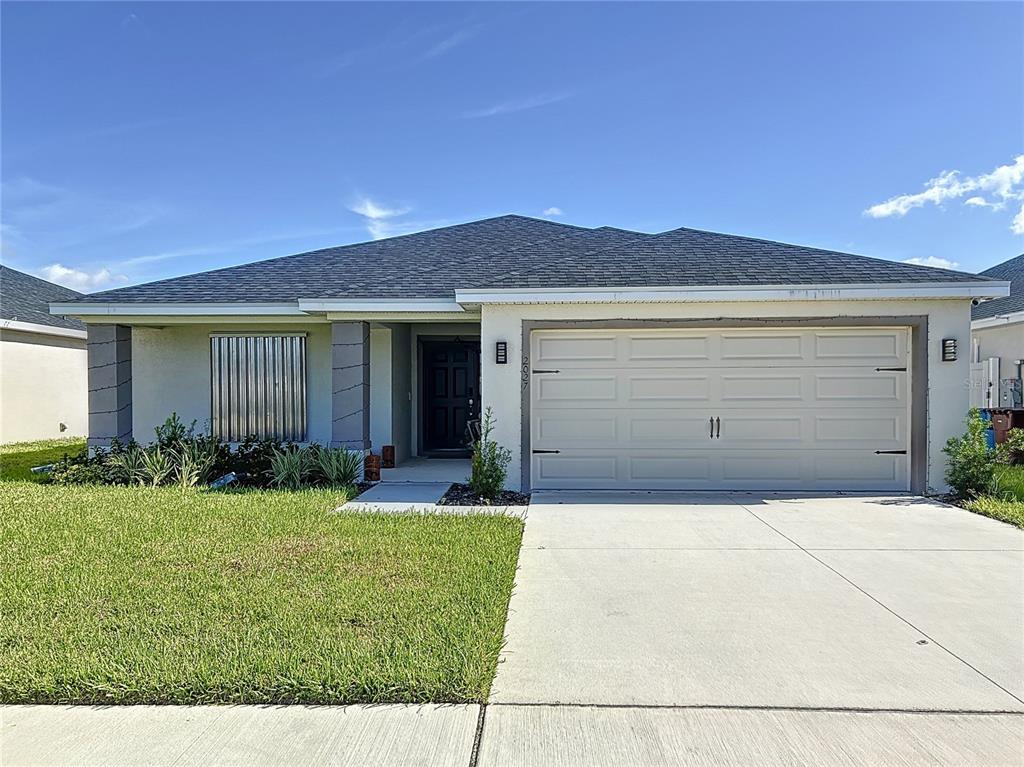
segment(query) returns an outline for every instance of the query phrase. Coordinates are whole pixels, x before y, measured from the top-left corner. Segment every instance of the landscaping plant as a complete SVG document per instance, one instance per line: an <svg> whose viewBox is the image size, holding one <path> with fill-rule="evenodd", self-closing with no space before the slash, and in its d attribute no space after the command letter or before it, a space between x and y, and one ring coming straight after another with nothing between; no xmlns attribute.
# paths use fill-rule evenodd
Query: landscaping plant
<svg viewBox="0 0 1024 767"><path fill-rule="evenodd" d="M1020 466L1024 465L1024 428L1014 428L1009 430L1006 440L1000 445L997 448L1000 460L1005 463L1012 466Z"/></svg>
<svg viewBox="0 0 1024 767"><path fill-rule="evenodd" d="M288 448L283 450L276 450L271 459L271 467L272 483L275 487L292 490L299 490L305 485L313 467L311 459L311 450L299 448Z"/></svg>
<svg viewBox="0 0 1024 767"><path fill-rule="evenodd" d="M995 473L995 465L996 451L988 446L986 435L988 423L981 418L980 411L976 408L970 410L965 422L967 429L963 436L949 439L943 449L949 458L945 479L958 497L965 498L982 495L991 487Z"/></svg>
<svg viewBox="0 0 1024 767"><path fill-rule="evenodd" d="M359 482L363 465L363 457L361 453L343 448L333 448L316 447L311 449L317 472L330 487L339 488L354 486Z"/></svg>
<svg viewBox="0 0 1024 767"><path fill-rule="evenodd" d="M496 499L504 487L508 466L511 460L511 452L506 448L502 447L491 439L493 428L493 417L492 410L489 406L485 411L479 439L474 443L471 465L471 474L468 483L475 494L489 501Z"/></svg>

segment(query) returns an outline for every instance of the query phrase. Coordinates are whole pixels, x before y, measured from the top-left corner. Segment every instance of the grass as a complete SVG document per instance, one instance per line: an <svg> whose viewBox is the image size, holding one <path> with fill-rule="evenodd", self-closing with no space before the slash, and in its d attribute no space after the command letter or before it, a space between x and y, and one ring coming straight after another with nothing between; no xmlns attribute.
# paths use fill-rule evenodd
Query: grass
<svg viewBox="0 0 1024 767"><path fill-rule="evenodd" d="M1024 465L1014 466L1004 466L996 466L996 480L998 487L999 493L1004 496L1009 496L1017 501L1024 502Z"/></svg>
<svg viewBox="0 0 1024 767"><path fill-rule="evenodd" d="M964 505L964 509L1008 523L1024 529L1024 501L1017 500L1001 499L990 496L984 496L968 501Z"/></svg>
<svg viewBox="0 0 1024 767"><path fill-rule="evenodd" d="M175 488L68 487L11 481L0 489L0 703L268 703L457 702L485 700L495 671L522 531L520 519L497 516L333 514L339 496L329 491L183 492Z"/></svg>
<svg viewBox="0 0 1024 767"><path fill-rule="evenodd" d="M65 453L75 454L85 449L85 439L77 437L0 445L0 481L9 481L20 480L42 482L48 478L47 474L32 474L31 468L52 463L62 458Z"/></svg>
<svg viewBox="0 0 1024 767"><path fill-rule="evenodd" d="M1005 522L1024 529L1024 466L1016 466L996 465L995 470L995 485L993 494L966 500L959 503L967 510Z"/></svg>

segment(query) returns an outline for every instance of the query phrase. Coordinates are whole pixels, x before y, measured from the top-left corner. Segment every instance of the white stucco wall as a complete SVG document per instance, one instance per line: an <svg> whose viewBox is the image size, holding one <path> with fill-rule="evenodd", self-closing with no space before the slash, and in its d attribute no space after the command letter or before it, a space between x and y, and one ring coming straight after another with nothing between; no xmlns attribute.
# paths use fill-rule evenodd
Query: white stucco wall
<svg viewBox="0 0 1024 767"><path fill-rule="evenodd" d="M980 358L984 360L993 357L1000 357L1000 378L1013 378L1017 375L1015 360L1024 359L1024 320L1013 324L972 330L972 335L978 345Z"/></svg>
<svg viewBox="0 0 1024 767"><path fill-rule="evenodd" d="M2 330L0 334L0 443L17 442L86 435L88 430L88 397L86 339L72 339L18 331ZM67 427L61 432L61 424Z"/></svg>
<svg viewBox="0 0 1024 767"><path fill-rule="evenodd" d="M765 320L771 318L832 317L928 316L928 410L927 482L930 490L941 491L947 488L944 481L945 461L941 449L948 437L961 432L963 419L968 408L969 370L970 300L908 300L896 301L693 303L512 305L483 307L481 328L482 404L492 407L496 418L494 438L513 452L507 487L519 489L521 477L521 398L522 326L523 320L616 320L728 318ZM961 354L956 362L941 362L941 338L957 338ZM508 342L509 364L496 365L491 351L496 341Z"/></svg>
<svg viewBox="0 0 1024 767"><path fill-rule="evenodd" d="M160 328L132 327L132 388L133 432L136 440L149 443L154 437L154 429L175 411L186 424L196 419L198 428L208 431L211 412L209 336L213 332L307 332L307 352L308 440L328 444L331 438L332 411L331 374L331 341L330 324L319 324L278 326L270 325L183 325Z"/></svg>

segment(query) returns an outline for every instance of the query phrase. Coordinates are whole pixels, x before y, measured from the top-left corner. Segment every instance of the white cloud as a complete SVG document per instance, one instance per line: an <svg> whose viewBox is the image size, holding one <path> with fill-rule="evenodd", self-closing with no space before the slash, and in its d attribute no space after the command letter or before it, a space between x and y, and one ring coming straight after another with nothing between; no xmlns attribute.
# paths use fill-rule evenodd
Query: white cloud
<svg viewBox="0 0 1024 767"><path fill-rule="evenodd" d="M563 215L563 211L558 207L553 206L547 208L543 211L542 215L546 217L555 217Z"/></svg>
<svg viewBox="0 0 1024 767"><path fill-rule="evenodd" d="M1020 209L1014 217L1011 223L1011 231L1016 234L1024 234L1024 205L1022 205Z"/></svg>
<svg viewBox="0 0 1024 767"><path fill-rule="evenodd" d="M965 200L963 204L974 207L987 207L996 210L1003 208L1003 204L997 203L991 203L980 196L974 196Z"/></svg>
<svg viewBox="0 0 1024 767"><path fill-rule="evenodd" d="M959 263L939 257L930 256L926 257L918 257L907 259L901 263L945 269L954 269L958 267Z"/></svg>
<svg viewBox="0 0 1024 767"><path fill-rule="evenodd" d="M38 273L43 279L80 291L86 291L98 289L112 284L127 282L127 276L112 273L109 269L103 268L91 273L83 270L67 267L59 263L55 263L42 268Z"/></svg>
<svg viewBox="0 0 1024 767"><path fill-rule="evenodd" d="M519 100L513 100L499 103L486 108L465 112L462 116L467 119L487 118L504 114L509 114L536 108L556 103L570 98L571 94L565 93L556 93L554 94L543 94Z"/></svg>
<svg viewBox="0 0 1024 767"><path fill-rule="evenodd" d="M940 205L948 201L971 195L963 203L975 207L987 207L997 210L1003 209L1009 201L1024 200L1024 155L1018 155L1011 164L1000 166L989 173L977 176L963 176L958 170L944 171L927 183L923 191L895 196L866 210L865 215L873 218L902 217L911 210L929 204ZM1024 221L1018 226L1018 215L1010 228L1016 233L1024 233Z"/></svg>
<svg viewBox="0 0 1024 767"><path fill-rule="evenodd" d="M387 207L377 203L366 197L361 197L348 206L349 210L363 217L368 231L374 239L383 239L403 232L404 226L392 220L404 215L409 212L409 207Z"/></svg>

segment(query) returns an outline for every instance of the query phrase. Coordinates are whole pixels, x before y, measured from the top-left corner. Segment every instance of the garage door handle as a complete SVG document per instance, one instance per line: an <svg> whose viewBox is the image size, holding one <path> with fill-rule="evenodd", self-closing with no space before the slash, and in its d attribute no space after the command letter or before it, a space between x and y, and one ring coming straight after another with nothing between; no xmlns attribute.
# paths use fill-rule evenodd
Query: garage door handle
<svg viewBox="0 0 1024 767"><path fill-rule="evenodd" d="M556 454L560 453L560 450L554 449L533 449L531 454Z"/></svg>
<svg viewBox="0 0 1024 767"><path fill-rule="evenodd" d="M719 417L715 417L716 434L716 438L720 438L721 432L721 422Z"/></svg>
<svg viewBox="0 0 1024 767"><path fill-rule="evenodd" d="M880 455L882 454L905 455L907 454L907 450L876 450L875 453Z"/></svg>
<svg viewBox="0 0 1024 767"><path fill-rule="evenodd" d="M709 438L713 439L715 432L715 426L714 417L709 418L710 430Z"/></svg>

